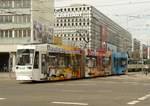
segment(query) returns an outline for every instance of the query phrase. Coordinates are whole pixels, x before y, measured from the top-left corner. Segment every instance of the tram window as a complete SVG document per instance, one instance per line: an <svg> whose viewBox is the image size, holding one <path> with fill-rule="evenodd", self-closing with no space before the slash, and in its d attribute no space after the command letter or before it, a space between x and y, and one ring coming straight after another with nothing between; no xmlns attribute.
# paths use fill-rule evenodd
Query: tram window
<svg viewBox="0 0 150 106"><path fill-rule="evenodd" d="M36 52L35 55L34 64L34 68L37 68L35 69L39 68L39 52Z"/></svg>
<svg viewBox="0 0 150 106"><path fill-rule="evenodd" d="M59 57L59 67L64 67L65 66L64 57Z"/></svg>
<svg viewBox="0 0 150 106"><path fill-rule="evenodd" d="M70 67L71 65L71 61L69 56L65 56L64 60L66 60L64 62L66 67Z"/></svg>
<svg viewBox="0 0 150 106"><path fill-rule="evenodd" d="M103 61L102 59L103 63L103 65L106 66L110 64L110 60L109 57L103 57Z"/></svg>
<svg viewBox="0 0 150 106"><path fill-rule="evenodd" d="M59 57L55 54L51 53L49 53L48 61L48 65L49 67L54 68L55 66L55 68L59 66L59 60L58 62Z"/></svg>
<svg viewBox="0 0 150 106"><path fill-rule="evenodd" d="M114 58L114 67L118 66L118 59L116 58Z"/></svg>
<svg viewBox="0 0 150 106"><path fill-rule="evenodd" d="M127 64L127 60L122 58L120 61L122 62L120 62L122 67L125 67Z"/></svg>
<svg viewBox="0 0 150 106"><path fill-rule="evenodd" d="M87 58L86 62L87 66L93 68L91 67L96 67L96 59L94 58Z"/></svg>
<svg viewBox="0 0 150 106"><path fill-rule="evenodd" d="M46 70L47 72L46 67L46 54L42 54L41 56L41 60L42 64L41 62L42 66L42 73L46 74Z"/></svg>

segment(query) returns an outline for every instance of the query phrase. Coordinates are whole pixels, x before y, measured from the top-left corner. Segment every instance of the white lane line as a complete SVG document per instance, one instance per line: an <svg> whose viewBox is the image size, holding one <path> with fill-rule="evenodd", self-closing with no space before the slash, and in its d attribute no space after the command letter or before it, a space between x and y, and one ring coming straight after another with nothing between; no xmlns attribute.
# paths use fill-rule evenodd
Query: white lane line
<svg viewBox="0 0 150 106"><path fill-rule="evenodd" d="M144 96L139 98L138 99L127 103L127 104L132 105L134 105L147 99L150 97L150 94L148 94Z"/></svg>
<svg viewBox="0 0 150 106"><path fill-rule="evenodd" d="M135 101L137 100L129 102L126 104L133 105L134 105L140 102L141 101Z"/></svg>
<svg viewBox="0 0 150 106"><path fill-rule="evenodd" d="M72 105L77 105L84 106L88 106L88 104L86 103L80 103L68 102L51 102L54 104L59 104Z"/></svg>
<svg viewBox="0 0 150 106"><path fill-rule="evenodd" d="M0 98L0 100L5 100L7 98Z"/></svg>
<svg viewBox="0 0 150 106"><path fill-rule="evenodd" d="M150 94L146 95L140 98L137 99L142 101L148 99L150 96Z"/></svg>

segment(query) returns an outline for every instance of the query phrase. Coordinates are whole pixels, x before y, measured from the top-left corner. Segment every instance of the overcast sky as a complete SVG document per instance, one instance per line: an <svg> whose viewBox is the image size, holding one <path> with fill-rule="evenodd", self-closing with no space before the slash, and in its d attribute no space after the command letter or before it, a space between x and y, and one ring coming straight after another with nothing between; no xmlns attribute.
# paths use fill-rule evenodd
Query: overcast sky
<svg viewBox="0 0 150 106"><path fill-rule="evenodd" d="M148 38L149 40L149 45L150 43L150 0L55 0L55 5L56 7L69 5L72 4L89 4L94 6L103 13L109 17L123 27L132 33L133 37L135 37L143 42L148 42Z"/></svg>

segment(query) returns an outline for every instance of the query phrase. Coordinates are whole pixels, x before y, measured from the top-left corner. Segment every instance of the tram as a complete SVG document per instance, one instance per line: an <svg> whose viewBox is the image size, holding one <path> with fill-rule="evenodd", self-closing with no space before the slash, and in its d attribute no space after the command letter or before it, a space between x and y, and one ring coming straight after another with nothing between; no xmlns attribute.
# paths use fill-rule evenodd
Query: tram
<svg viewBox="0 0 150 106"><path fill-rule="evenodd" d="M16 80L29 81L37 81L58 80L66 80L70 79L89 78L103 76L116 75L126 74L127 64L127 55L122 53L114 53L110 51L101 51L83 50L79 48L68 46L61 46L49 44L38 44L36 45L19 45L17 48L16 65L15 70L16 76Z"/></svg>
<svg viewBox="0 0 150 106"><path fill-rule="evenodd" d="M17 51L17 58L16 71L15 69L16 75L16 79L19 80L31 80L35 81L46 80L62 80L67 79L80 78L84 77L84 70L82 50L78 49L79 50L66 50L61 47L55 45L47 44L40 44L38 45L24 45L18 46Z"/></svg>

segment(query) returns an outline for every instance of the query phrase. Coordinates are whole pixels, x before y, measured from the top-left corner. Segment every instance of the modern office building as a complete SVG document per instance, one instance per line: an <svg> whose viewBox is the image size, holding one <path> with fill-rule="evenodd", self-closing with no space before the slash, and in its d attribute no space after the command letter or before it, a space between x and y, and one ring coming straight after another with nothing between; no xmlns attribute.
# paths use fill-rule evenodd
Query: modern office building
<svg viewBox="0 0 150 106"><path fill-rule="evenodd" d="M148 51L149 49L147 45L146 44L142 44L142 58L144 59L148 59L148 54L149 56Z"/></svg>
<svg viewBox="0 0 150 106"><path fill-rule="evenodd" d="M12 58L13 58L14 62L13 63L15 62L15 58L16 46L20 44L38 43L42 43L51 42L51 38L53 35L54 14L54 0L0 0L0 62L0 70L2 70L3 66L6 65L11 64L11 61L9 64L8 60Z"/></svg>
<svg viewBox="0 0 150 106"><path fill-rule="evenodd" d="M121 27L109 18L99 11L94 7L90 5L84 5L77 4L69 6L55 8L55 22L54 35L62 38L72 42L73 43L78 46L83 47L83 46L89 49L95 50L99 50L101 48L106 48L115 51L122 51L126 52L132 48L132 43L131 34L127 31Z"/></svg>
<svg viewBox="0 0 150 106"><path fill-rule="evenodd" d="M134 38L132 42L132 58L135 60L140 60L141 56L141 43L138 39Z"/></svg>

